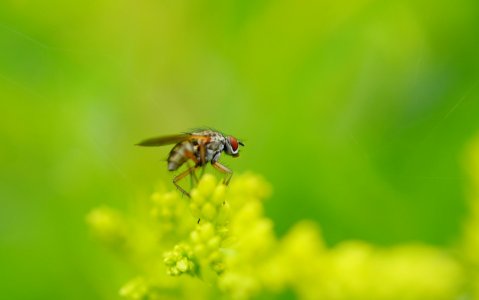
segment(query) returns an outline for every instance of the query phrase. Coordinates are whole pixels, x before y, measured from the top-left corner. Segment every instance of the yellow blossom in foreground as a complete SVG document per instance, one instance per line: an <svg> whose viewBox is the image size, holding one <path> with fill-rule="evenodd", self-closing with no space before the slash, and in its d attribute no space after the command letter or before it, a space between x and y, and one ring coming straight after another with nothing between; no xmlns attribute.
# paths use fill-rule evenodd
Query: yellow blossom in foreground
<svg viewBox="0 0 479 300"><path fill-rule="evenodd" d="M259 176L248 173L234 177L229 186L225 186L211 174L205 174L191 193L191 199L182 196L176 191L168 191L163 188L153 193L146 210L140 209L126 220L118 211L105 207L95 209L87 217L87 221L96 237L107 246L120 251L138 271L138 276L127 282L120 290L120 295L127 299L248 299L266 296L271 297L293 293L297 299L432 299L474 299L479 297L479 197L473 197L472 215L466 223L463 238L458 247L453 245L448 249L419 244L408 244L384 248L360 241L345 241L333 247L328 247L323 240L319 226L311 221L300 221L283 238L275 235L273 221L264 215L263 201L271 195L271 186ZM473 148L471 161L479 161L479 143ZM479 179L479 164L473 163L473 172ZM473 194L479 196L479 180Z"/></svg>

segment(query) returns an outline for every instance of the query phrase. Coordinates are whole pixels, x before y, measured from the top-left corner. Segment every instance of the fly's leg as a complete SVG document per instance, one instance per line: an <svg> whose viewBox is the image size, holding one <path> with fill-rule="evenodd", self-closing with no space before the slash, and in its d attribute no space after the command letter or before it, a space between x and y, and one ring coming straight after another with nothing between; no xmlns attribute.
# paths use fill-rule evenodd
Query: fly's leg
<svg viewBox="0 0 479 300"><path fill-rule="evenodd" d="M232 177L233 173L234 172L225 166L217 162L215 162L211 164L213 167L224 174L226 174L223 183L226 185L228 185Z"/></svg>
<svg viewBox="0 0 479 300"><path fill-rule="evenodd" d="M206 148L204 143L201 143L200 145L199 143L200 161L202 167L202 171L200 177L200 179L204 175L206 167Z"/></svg>
<svg viewBox="0 0 479 300"><path fill-rule="evenodd" d="M201 165L204 165L206 160L206 151L205 144L203 143L201 143L197 146L199 147L200 159Z"/></svg>
<svg viewBox="0 0 479 300"><path fill-rule="evenodd" d="M198 180L197 176L196 178L196 174L193 170L190 174L192 175L190 177L189 175L190 181L190 190L194 188L195 184L197 184ZM191 163L187 163L187 168L189 169L193 167L189 164Z"/></svg>
<svg viewBox="0 0 479 300"><path fill-rule="evenodd" d="M200 160L200 164L202 167L202 171L200 177L201 179L203 176L205 171L206 163L206 151L204 142L199 144ZM200 219L201 221L200 217L197 222L197 224L200 224Z"/></svg>
<svg viewBox="0 0 479 300"><path fill-rule="evenodd" d="M197 166L194 166L189 168L185 171L176 176L173 180L173 183L182 193L190 198L190 194L179 185L178 182L185 177L193 173L194 173L197 168Z"/></svg>
<svg viewBox="0 0 479 300"><path fill-rule="evenodd" d="M199 157L200 155L199 162L202 167L203 167L202 170L200 177L200 178L204 175L206 167L206 162L207 164L206 157L206 146L211 140L211 138L209 137L204 137L206 138L199 139L198 143Z"/></svg>
<svg viewBox="0 0 479 300"><path fill-rule="evenodd" d="M184 155L192 160L195 164L194 168L196 168L198 165L198 161L194 154L193 153L189 151L185 151ZM196 185L198 182L198 176L197 178L195 171L191 172L191 186L193 187L194 182ZM189 169L191 168L193 167L189 167Z"/></svg>

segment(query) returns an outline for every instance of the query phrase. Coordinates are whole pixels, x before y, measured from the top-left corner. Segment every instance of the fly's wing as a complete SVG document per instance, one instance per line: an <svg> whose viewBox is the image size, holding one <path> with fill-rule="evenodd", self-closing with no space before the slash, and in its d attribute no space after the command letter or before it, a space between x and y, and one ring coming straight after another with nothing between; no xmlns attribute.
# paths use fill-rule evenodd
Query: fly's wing
<svg viewBox="0 0 479 300"><path fill-rule="evenodd" d="M170 135L157 137L150 138L142 141L135 145L141 146L144 146L151 147L167 145L171 144L175 144L191 138L191 134L187 133L183 133L185 134Z"/></svg>

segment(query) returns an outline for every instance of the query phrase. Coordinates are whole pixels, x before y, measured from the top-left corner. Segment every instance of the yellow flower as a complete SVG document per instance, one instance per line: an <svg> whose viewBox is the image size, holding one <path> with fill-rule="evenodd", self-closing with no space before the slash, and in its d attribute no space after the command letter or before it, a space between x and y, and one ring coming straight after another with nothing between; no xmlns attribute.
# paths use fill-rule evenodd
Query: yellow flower
<svg viewBox="0 0 479 300"><path fill-rule="evenodd" d="M384 248L360 241L345 241L333 247L326 247L319 226L311 221L300 221L281 239L274 234L274 222L264 215L263 201L271 195L271 186L259 176L248 173L234 177L229 186L225 186L210 174L205 174L191 193L191 199L183 197L176 191L158 190L153 194L146 210L137 210L136 214L126 220L120 212L107 207L96 208L87 217L87 221L96 237L113 249L121 249L131 263L138 269L141 276L134 278L121 288L120 295L128 299L148 299L181 298L210 299L222 296L233 299L249 299L263 294L278 295L286 292L293 293L297 299L456 299L460 297L471 299L479 297L479 203L477 196L472 203L472 214L465 226L463 238L459 248L442 248L419 244L408 244ZM479 142L473 154L479 158ZM475 186L475 195L479 195L479 180ZM473 164L474 172L479 173L479 167Z"/></svg>
<svg viewBox="0 0 479 300"><path fill-rule="evenodd" d="M164 253L164 262L167 267L167 272L169 275L176 276L183 274L198 275L198 265L195 261L194 257L193 252L189 246L185 244L180 244L175 246L173 251L171 251Z"/></svg>

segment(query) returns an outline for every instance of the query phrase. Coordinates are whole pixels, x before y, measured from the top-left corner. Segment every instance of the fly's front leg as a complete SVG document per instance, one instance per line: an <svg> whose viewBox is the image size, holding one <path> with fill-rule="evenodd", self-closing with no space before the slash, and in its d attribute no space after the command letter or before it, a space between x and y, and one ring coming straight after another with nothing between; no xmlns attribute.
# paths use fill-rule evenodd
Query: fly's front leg
<svg viewBox="0 0 479 300"><path fill-rule="evenodd" d="M212 166L222 173L226 174L223 183L226 185L228 185L232 177L233 173L234 172L225 166L217 162L213 162L215 163L212 163Z"/></svg>
<svg viewBox="0 0 479 300"><path fill-rule="evenodd" d="M195 172L197 168L197 166L194 166L189 168L185 171L176 176L173 180L173 184L184 194L190 198L190 194L179 185L178 182L185 177Z"/></svg>

